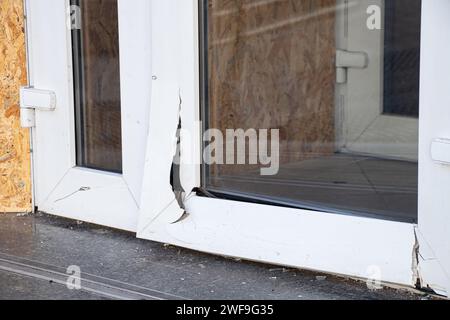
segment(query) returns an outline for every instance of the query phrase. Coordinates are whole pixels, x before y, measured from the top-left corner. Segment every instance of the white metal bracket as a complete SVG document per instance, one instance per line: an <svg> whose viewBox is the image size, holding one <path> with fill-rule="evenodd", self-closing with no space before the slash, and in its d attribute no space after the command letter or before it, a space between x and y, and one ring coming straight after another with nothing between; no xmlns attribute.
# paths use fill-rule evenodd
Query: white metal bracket
<svg viewBox="0 0 450 320"><path fill-rule="evenodd" d="M349 68L365 69L368 66L369 60L367 53L363 52L351 52L343 50L336 50L336 75L338 84L342 84L347 82L347 73Z"/></svg>
<svg viewBox="0 0 450 320"><path fill-rule="evenodd" d="M56 94L52 91L37 89L30 87L22 87L20 90L20 112L21 126L24 128L31 128L35 126L35 110L46 111L51 111L55 110L56 106Z"/></svg>

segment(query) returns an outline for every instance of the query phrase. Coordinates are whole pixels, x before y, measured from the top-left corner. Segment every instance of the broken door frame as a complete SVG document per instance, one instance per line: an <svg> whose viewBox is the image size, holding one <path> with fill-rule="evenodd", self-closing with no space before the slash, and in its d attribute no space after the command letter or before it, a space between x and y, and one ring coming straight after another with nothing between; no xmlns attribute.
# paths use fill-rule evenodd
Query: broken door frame
<svg viewBox="0 0 450 320"><path fill-rule="evenodd" d="M212 199L196 196L193 189L200 186L200 165L192 165L190 161L183 162L183 158L200 156L201 142L198 123L200 119L199 92L199 17L197 0L152 1L153 76L154 80L149 135L138 231L138 237L210 253L281 265L310 269L363 278L375 278L381 281L412 286L416 284L416 248L415 225L346 215L339 215L217 199ZM176 147L177 129L181 118L182 129L190 131L191 139L181 139L181 182L186 192L180 206L170 183L170 175Z"/></svg>

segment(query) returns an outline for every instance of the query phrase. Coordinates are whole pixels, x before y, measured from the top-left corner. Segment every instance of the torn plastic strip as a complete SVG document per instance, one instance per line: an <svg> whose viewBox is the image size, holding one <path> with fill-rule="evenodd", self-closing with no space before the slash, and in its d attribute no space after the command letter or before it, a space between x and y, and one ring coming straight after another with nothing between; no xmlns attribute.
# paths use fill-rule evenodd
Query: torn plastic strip
<svg viewBox="0 0 450 320"><path fill-rule="evenodd" d="M196 154L183 138L183 130L195 132L194 123L198 120L196 94L196 85L195 73L191 72L196 60L193 40L197 35L194 31L194 25L187 11L194 13L196 8L188 1L169 0L152 2L152 72L154 80L149 118L149 127L139 220L136 234L141 238L152 238L159 232L164 233L168 225L179 220L185 213L183 207L190 197L190 192L198 183L199 167L187 163L185 155ZM173 166L179 145L180 148L178 152L181 159L179 168ZM176 186L181 185L184 192ZM181 132L179 131L181 117Z"/></svg>
<svg viewBox="0 0 450 320"><path fill-rule="evenodd" d="M171 169L170 182L176 201L182 212L181 216L173 221L169 222L171 224L184 220L187 214L184 203L185 193L182 183L181 179L182 165L182 150L181 146L182 140L181 133L183 128L182 113L183 100L181 95L181 91L179 88L178 95L179 102L178 109L178 123L176 132L175 137L175 149Z"/></svg>
<svg viewBox="0 0 450 320"><path fill-rule="evenodd" d="M184 190L182 187L180 178L181 168L178 158L181 158L181 150L180 146L181 136L180 134L181 130L181 115L180 113L182 101L180 96L177 118L178 122L177 130L174 131L175 133L174 139L171 140L175 142L172 149L172 165L171 165L168 178L171 191L174 193L174 198L170 197L170 202L159 209L154 214L149 221L145 221L139 228L138 234L142 234L152 229L154 224L158 224L159 220L163 218L164 222L170 224L175 223L181 219L182 219L185 214L184 203L183 205ZM174 210L177 206L180 210ZM153 199L154 202L157 199ZM141 202L145 204L145 201Z"/></svg>
<svg viewBox="0 0 450 320"><path fill-rule="evenodd" d="M412 261L413 281L414 286L415 285L416 289L421 289L422 287L422 280L420 277L419 267L420 259L420 244L418 239L417 232L416 228L414 228L414 232L415 242L413 249L412 256Z"/></svg>
<svg viewBox="0 0 450 320"><path fill-rule="evenodd" d="M187 194L182 181L183 160L182 151L182 142L183 118L182 114L183 100L180 91L179 96L179 105L178 116L179 120L178 125L176 136L176 150L174 155L172 164L170 182L177 202L179 206L184 212L180 217L180 218L169 224L176 224L183 221L188 218L190 214L186 210L185 202L189 199L190 195L196 195L198 188L194 188L189 194ZM193 150L188 150L191 152Z"/></svg>
<svg viewBox="0 0 450 320"><path fill-rule="evenodd" d="M178 115L179 121L176 136L176 151L173 160L172 164L170 182L177 201L180 207L185 211L184 200L185 191L182 185L181 178L181 137L182 123L181 110L183 102L181 96L181 92L179 95L179 111Z"/></svg>

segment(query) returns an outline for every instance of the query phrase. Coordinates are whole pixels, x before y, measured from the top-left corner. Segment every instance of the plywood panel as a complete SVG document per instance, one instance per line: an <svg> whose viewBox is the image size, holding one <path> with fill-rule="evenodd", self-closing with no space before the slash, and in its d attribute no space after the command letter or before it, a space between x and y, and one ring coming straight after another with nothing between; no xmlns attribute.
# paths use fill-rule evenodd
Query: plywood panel
<svg viewBox="0 0 450 320"><path fill-rule="evenodd" d="M278 0L274 1L252 0L208 0L209 113L209 127L223 130L230 129L279 129L281 140L280 163L289 163L333 153L335 136L335 111L334 107L335 91L335 18L336 0ZM245 166L218 166L221 172L245 170Z"/></svg>
<svg viewBox="0 0 450 320"><path fill-rule="evenodd" d="M27 130L20 128L19 97L19 86L27 84L26 69L26 59L23 12L23 5L22 0L0 1L0 129L0 212L26 212L31 211L31 175L30 156L29 135Z"/></svg>

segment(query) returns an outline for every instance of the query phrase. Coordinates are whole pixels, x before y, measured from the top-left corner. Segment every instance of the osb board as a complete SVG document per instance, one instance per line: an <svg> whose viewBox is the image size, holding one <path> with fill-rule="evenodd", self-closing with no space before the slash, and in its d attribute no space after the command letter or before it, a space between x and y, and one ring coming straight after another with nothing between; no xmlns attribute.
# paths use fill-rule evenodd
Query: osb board
<svg viewBox="0 0 450 320"><path fill-rule="evenodd" d="M281 140L281 163L291 163L314 157L332 154L334 150L335 130L335 20L336 0L280 0L274 1L252 0L208 0L209 113L209 126L223 130L230 129L279 129ZM221 173L227 173L250 169L245 166L218 166ZM212 173L216 172L217 167L212 167Z"/></svg>
<svg viewBox="0 0 450 320"><path fill-rule="evenodd" d="M28 131L20 128L19 97L19 86L27 84L26 69L26 57L22 0L1 0L0 5L0 212L31 212L31 176L30 155L29 136Z"/></svg>

